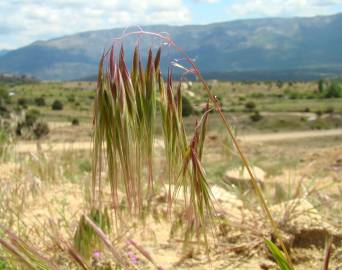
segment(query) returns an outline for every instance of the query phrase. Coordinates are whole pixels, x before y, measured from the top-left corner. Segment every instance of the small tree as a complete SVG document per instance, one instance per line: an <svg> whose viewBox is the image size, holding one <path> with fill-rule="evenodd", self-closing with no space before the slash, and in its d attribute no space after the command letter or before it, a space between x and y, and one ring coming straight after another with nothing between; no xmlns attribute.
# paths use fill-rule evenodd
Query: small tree
<svg viewBox="0 0 342 270"><path fill-rule="evenodd" d="M318 82L318 89L319 93L323 93L324 91L324 80L322 79L321 78Z"/></svg>
<svg viewBox="0 0 342 270"><path fill-rule="evenodd" d="M73 118L71 121L72 126L79 126L79 122L78 118Z"/></svg>
<svg viewBox="0 0 342 270"><path fill-rule="evenodd" d="M250 114L250 119L254 122L260 121L262 118L261 113L260 115L259 111L255 111L251 116Z"/></svg>
<svg viewBox="0 0 342 270"><path fill-rule="evenodd" d="M52 110L63 110L63 103L59 100L54 100L54 102L52 104Z"/></svg>

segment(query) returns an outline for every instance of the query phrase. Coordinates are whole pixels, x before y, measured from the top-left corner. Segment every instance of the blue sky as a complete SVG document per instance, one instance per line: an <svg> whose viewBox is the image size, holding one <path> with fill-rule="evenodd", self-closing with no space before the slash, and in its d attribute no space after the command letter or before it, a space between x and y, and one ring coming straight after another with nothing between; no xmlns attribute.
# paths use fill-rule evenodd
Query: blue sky
<svg viewBox="0 0 342 270"><path fill-rule="evenodd" d="M327 15L342 12L342 0L220 0L186 0L185 3L191 11L192 19L194 23L202 24L214 22L234 20L237 19L253 18L276 17L312 16L319 15Z"/></svg>
<svg viewBox="0 0 342 270"><path fill-rule="evenodd" d="M38 40L43 40L83 31L108 28L123 27L134 25L165 24L179 25L190 24L201 24L247 18L280 17L326 15L342 12L342 0L99 0L0 0L0 49L14 49L28 44Z"/></svg>

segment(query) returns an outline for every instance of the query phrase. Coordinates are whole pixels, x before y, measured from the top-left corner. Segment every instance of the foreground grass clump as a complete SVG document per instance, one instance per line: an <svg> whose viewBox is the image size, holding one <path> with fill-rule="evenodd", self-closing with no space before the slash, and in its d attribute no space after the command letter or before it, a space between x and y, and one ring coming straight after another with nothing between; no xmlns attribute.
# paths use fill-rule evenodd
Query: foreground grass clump
<svg viewBox="0 0 342 270"><path fill-rule="evenodd" d="M205 232L207 219L211 214L212 208L210 191L201 161L206 130L207 112L197 124L191 142L188 144L182 114L182 99L180 83L175 91L171 73L168 74L167 80L165 84L160 69L161 49L157 52L154 58L151 49L148 54L146 67L144 69L140 59L138 48L135 48L131 74L127 69L125 61L123 48L122 47L116 61L113 47L101 60L99 69L97 94L95 100L94 125L93 198L92 204L95 208L101 201L101 193L103 182L100 176L104 161L102 151L106 152L107 173L111 188L112 202L115 209L120 211L118 194L118 190L122 187L125 192L125 203L129 211L139 216L143 215L144 199L154 195L154 189L166 188L155 181L153 164L155 137L155 128L157 105L160 109L167 168L166 167L169 203L176 196L181 186L186 198L185 208L187 212L188 224L199 232ZM106 62L108 66L106 71Z"/></svg>
<svg viewBox="0 0 342 270"><path fill-rule="evenodd" d="M86 258L90 258L92 254L94 249L98 250L98 251L103 249L99 240L92 227L85 221L85 217L82 216L75 234L74 240L74 244L77 250L79 250L80 254ZM111 227L110 220L107 208L102 212L96 209L92 210L89 216L89 218L107 234L110 232Z"/></svg>

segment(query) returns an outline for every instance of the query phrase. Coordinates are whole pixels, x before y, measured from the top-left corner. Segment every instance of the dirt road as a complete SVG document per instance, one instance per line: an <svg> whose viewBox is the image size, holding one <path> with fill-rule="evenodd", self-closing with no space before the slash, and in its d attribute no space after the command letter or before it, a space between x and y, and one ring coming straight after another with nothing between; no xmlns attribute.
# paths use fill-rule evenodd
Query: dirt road
<svg viewBox="0 0 342 270"><path fill-rule="evenodd" d="M54 142L48 143L26 142L20 142L15 145L14 150L18 153L32 152L36 152L38 149L46 151L46 150L51 151L60 151L81 150L90 150L92 145L91 141L84 141L82 142Z"/></svg>
<svg viewBox="0 0 342 270"><path fill-rule="evenodd" d="M277 141L290 140L310 138L325 137L330 136L342 136L342 129L333 129L329 130L319 130L307 131L287 132L277 133L255 134L240 136L239 139L242 142L255 143L271 141ZM33 152L37 151L39 149L44 150L57 151L80 150L91 150L91 141L85 141L83 142L72 142L68 143L64 142L42 143L26 142L20 142L14 147L14 151L18 153ZM157 141L157 146L162 146L162 141Z"/></svg>
<svg viewBox="0 0 342 270"><path fill-rule="evenodd" d="M313 138L331 136L342 136L342 129L333 129L329 130L317 130L307 131L287 132L275 133L257 134L253 134L249 135L241 136L238 138L242 141L251 142L261 142L272 141L293 140L298 139Z"/></svg>

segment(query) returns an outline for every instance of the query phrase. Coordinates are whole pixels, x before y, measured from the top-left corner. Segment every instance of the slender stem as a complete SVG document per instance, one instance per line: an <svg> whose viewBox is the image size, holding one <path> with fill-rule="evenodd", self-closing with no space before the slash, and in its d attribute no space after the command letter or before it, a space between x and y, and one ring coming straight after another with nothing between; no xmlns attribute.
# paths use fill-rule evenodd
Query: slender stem
<svg viewBox="0 0 342 270"><path fill-rule="evenodd" d="M227 119L222 112L221 107L218 101L215 97L210 90L208 85L202 76L198 68L188 56L184 52L184 51L177 47L178 49L184 56L189 62L198 78L200 80L209 96L210 99L213 103L217 112L222 120L227 131L232 140L234 145L238 152L243 163L247 170L250 177L251 182L255 192L259 199L263 209L271 224L273 231L279 242L283 250L290 265L294 269L291 258L287 250L276 222L273 218L265 199L259 186L246 157L242 151L240 146L235 136L231 125Z"/></svg>

